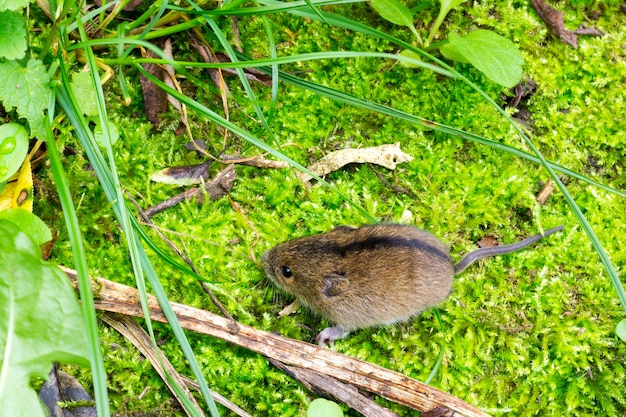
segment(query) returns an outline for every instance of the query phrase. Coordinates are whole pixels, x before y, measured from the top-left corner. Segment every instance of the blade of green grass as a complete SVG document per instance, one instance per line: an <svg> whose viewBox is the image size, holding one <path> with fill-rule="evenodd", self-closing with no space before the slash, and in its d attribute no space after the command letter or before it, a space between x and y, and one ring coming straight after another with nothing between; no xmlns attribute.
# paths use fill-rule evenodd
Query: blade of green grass
<svg viewBox="0 0 626 417"><path fill-rule="evenodd" d="M73 126L77 137L81 142L98 178L101 185L112 205L116 217L120 217L119 204L114 198L113 180L102 155L95 144L87 123L81 115L75 100L72 96L71 91L61 85L57 98L58 102ZM136 243L141 264L146 277L169 323L174 334L177 339L203 394L209 405L212 401L206 382L189 343L160 283L155 271L137 237ZM214 417L219 415L216 408L209 406L209 410Z"/></svg>
<svg viewBox="0 0 626 417"><path fill-rule="evenodd" d="M310 11L310 7L306 0L300 0L288 3L278 2L270 5L262 0L260 3L269 5L262 6L239 8L229 9L231 8L223 8L208 10L192 10L180 6L170 5L169 9L173 11L178 11L196 15L211 16L221 16L225 15L234 16L258 16L292 10L303 9ZM309 1L314 6L337 5L341 4L358 3L363 2L368 0L324 0L320 1Z"/></svg>
<svg viewBox="0 0 626 417"><path fill-rule="evenodd" d="M270 108L268 112L267 121L270 125L272 121L277 108L278 96L279 69L277 63L271 66L272 71L271 76L272 83L271 84L271 97ZM278 57L275 40L273 34L269 19L265 16L262 16L264 27L268 42L268 48L270 52L270 58L275 59Z"/></svg>
<svg viewBox="0 0 626 417"><path fill-rule="evenodd" d="M591 226L571 195L554 170L531 140L524 132L500 106L474 83L441 60L426 52L392 36L354 21L328 13L324 13L325 20L332 25L336 25L351 30L364 33L384 39L418 54L434 62L454 74L461 81L467 84L479 94L514 127L522 141L532 150L539 162L547 171L565 198L570 208L574 213L585 231L607 272L625 312L626 312L626 293L619 277L605 250ZM292 10L289 12L315 20L320 19L317 15L305 10ZM265 0L260 3L273 5L280 3L272 0Z"/></svg>
<svg viewBox="0 0 626 417"><path fill-rule="evenodd" d="M156 343L149 319L149 311L147 307L147 293L145 285L144 276L148 279L160 305L169 322L194 373L211 414L215 417L219 414L190 346L171 307L164 291L152 266L131 225L130 216L126 209L120 187L114 172L113 156L109 145L109 162L113 168L113 171L109 168L97 146L69 86L69 78L61 57L61 72L63 79L64 88L59 88L59 102L70 119L81 142L86 151L103 188L126 235L134 271L136 275L138 287L147 326L155 347ZM101 115L106 112L103 96L93 54L90 48L86 48L85 52L89 63L93 81L99 96L101 117L103 127L107 125L106 116ZM83 36L82 23L78 21L78 26ZM197 411L193 409L189 412L195 415Z"/></svg>
<svg viewBox="0 0 626 417"><path fill-rule="evenodd" d="M279 72L280 79L287 83L310 91L340 102L362 108L371 111L397 118L437 131L453 136L472 141L501 150L535 163L540 163L539 157L505 144L487 139L477 135L404 112L394 108L361 99L355 96L324 86L314 83L284 72ZM548 162L553 169L597 187L626 198L626 193L591 179L558 164L552 162ZM269 74L271 70L267 67L256 67L262 72ZM240 59L250 59L241 54Z"/></svg>
<svg viewBox="0 0 626 417"><path fill-rule="evenodd" d="M235 68L240 81L248 97L250 103L254 109L258 119L271 139L271 143L277 143L275 136L262 110L243 69L241 68ZM204 18L212 31L213 36L217 38L220 43L232 62L237 62L237 57L236 53L215 21L209 17ZM186 0L195 8L199 9L199 6L195 5L191 0Z"/></svg>
<svg viewBox="0 0 626 417"><path fill-rule="evenodd" d="M244 62L238 62L238 57L243 56L231 50L235 55L235 61L223 63L205 63L186 61L181 62L172 60L166 57L160 49L149 43L129 37L125 38L94 39L80 42L67 48L70 51L86 47L102 45L113 45L121 43L130 43L142 46L156 53L166 63L182 69L186 66L201 68L230 68L239 69L249 67L260 67L268 65L294 63L304 61L327 59L354 58L377 58L392 59L426 69L451 78L458 78L458 73L409 57L397 54L374 52L337 51L300 54L267 59L251 60ZM149 62L164 63L160 61L146 58L144 59L103 59L103 62L111 65Z"/></svg>
<svg viewBox="0 0 626 417"><path fill-rule="evenodd" d="M136 69L167 93L200 113L215 123L216 123L261 149L288 163L293 167L309 175L332 190L355 209L369 221L375 223L379 221L371 215L371 214L350 199L337 188L324 180L317 175L306 168L302 165L273 148L246 130L236 125L194 100L170 87L144 70L140 65L135 65Z"/></svg>
<svg viewBox="0 0 626 417"><path fill-rule="evenodd" d="M88 274L87 261L82 238L74 204L72 200L69 185L51 128L50 119L45 119L46 141L51 170L62 207L62 211L67 229L74 259L74 266L76 270L81 303L81 308L86 327L91 355L91 365L93 386L96 403L97 416L106 417L110 416L106 377L100 343L96 313L91 284ZM50 115L54 114L54 102L48 107Z"/></svg>

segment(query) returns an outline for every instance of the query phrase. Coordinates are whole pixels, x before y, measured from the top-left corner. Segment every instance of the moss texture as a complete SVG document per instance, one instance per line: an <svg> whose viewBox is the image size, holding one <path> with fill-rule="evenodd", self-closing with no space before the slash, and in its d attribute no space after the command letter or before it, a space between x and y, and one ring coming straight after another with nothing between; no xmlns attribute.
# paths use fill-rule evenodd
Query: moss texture
<svg viewBox="0 0 626 417"><path fill-rule="evenodd" d="M626 414L624 358L626 347L614 334L615 325L624 315L607 275L558 191L541 207L534 198L548 174L541 168L507 154L345 105L281 83L278 108L271 126L286 154L305 165L335 149L397 142L415 159L394 172L379 169L388 181L410 190L411 195L390 190L367 165L351 167L328 175L328 180L379 220L398 221L405 210L411 211L414 225L427 229L449 244L455 259L476 248L476 241L487 234L506 244L562 223L566 230L529 250L479 263L457 278L452 296L439 307L444 327L440 327L431 310L406 324L360 331L335 344L338 351L425 380L444 348L443 366L431 384L496 415L594 416ZM532 120L533 140L547 158L614 187L625 189L626 145L624 16L615 5L606 5L595 26L608 33L603 38L581 37L578 50L562 44L548 33L528 2L505 1L497 3L473 2L452 13L442 31L464 32L487 27L514 41L525 56L525 75L539 86L527 104ZM325 231L342 224L360 225L367 219L325 187L303 188L290 170L272 171L237 166L238 177L231 194L260 234L257 246L253 230L226 198L198 205L187 202L154 217L160 227L175 232L168 235L186 249L202 275L219 283L221 300L240 322L306 341L314 335L301 324L319 330L328 324L306 312L278 320L277 312L291 300L276 291L250 257L250 249L257 254L286 239ZM324 85L502 142L523 147L508 124L466 86L423 70L408 69L382 60L348 59L299 63L282 68ZM210 338L192 334L188 335L211 386L254 415L301 416L312 398L300 385L270 366L263 357ZM123 187L140 198L144 208L167 198L181 190L148 181L151 173L164 167L197 163L202 159L182 147L188 139L169 128L153 131L143 117L139 86L135 82L133 107L124 108L111 98L110 113L122 136L115 149ZM93 273L131 285L133 281L121 236L105 198L78 147L78 154L65 157ZM178 413L165 388L147 362L112 330L101 328L113 408L126 415L154 412L163 415ZM327 50L395 51L388 43L287 15L271 16L280 55ZM570 190L593 226L620 272L626 261L626 206L624 199L566 178ZM171 300L216 311L196 281L170 269L153 256ZM61 231L53 254L60 263L71 264L71 251L54 193L43 193L37 203L43 218ZM262 128L248 117L254 113L236 79L229 79L233 121L262 136ZM241 20L243 47L252 56L265 57L267 45L258 16ZM357 4L332 9L411 41L411 33L377 18L367 5ZM178 369L187 371L182 355L165 326L158 326L162 347ZM195 138L220 143L222 131L202 120L191 118ZM492 97L501 103L505 92L469 67L458 65L458 69L475 80ZM570 29L584 22L582 10L561 2ZM209 87L194 93L215 109L220 109L219 101ZM233 137L233 149L251 156L258 151ZM255 91L267 109L270 90L255 84ZM70 131L60 132L60 145L76 145ZM400 415L416 415L404 408L393 406ZM111 97L117 97L116 86L110 83Z"/></svg>

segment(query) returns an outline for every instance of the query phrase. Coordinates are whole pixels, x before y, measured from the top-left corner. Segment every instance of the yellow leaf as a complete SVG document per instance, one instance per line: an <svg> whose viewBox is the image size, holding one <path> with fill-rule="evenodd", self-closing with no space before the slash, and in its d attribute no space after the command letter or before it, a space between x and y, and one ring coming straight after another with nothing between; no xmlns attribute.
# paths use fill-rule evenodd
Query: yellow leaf
<svg viewBox="0 0 626 417"><path fill-rule="evenodd" d="M32 213L33 207L33 185L31 167L29 160L25 160L18 174L11 177L0 194L0 210L5 210L11 208L22 208Z"/></svg>
<svg viewBox="0 0 626 417"><path fill-rule="evenodd" d="M17 181L16 188L14 192L13 203L13 208L21 208L27 210L32 213L33 209L33 184L30 160L26 159L23 164Z"/></svg>
<svg viewBox="0 0 626 417"><path fill-rule="evenodd" d="M0 194L0 210L5 210L13 207L13 199L14 193L16 186L17 181L13 181L6 184L4 188Z"/></svg>

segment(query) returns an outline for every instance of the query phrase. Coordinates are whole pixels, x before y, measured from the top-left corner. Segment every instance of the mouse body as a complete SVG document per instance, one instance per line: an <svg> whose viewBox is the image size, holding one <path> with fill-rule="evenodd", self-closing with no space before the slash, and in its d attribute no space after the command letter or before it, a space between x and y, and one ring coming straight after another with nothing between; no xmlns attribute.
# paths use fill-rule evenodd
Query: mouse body
<svg viewBox="0 0 626 417"><path fill-rule="evenodd" d="M484 248L472 252L455 265L450 256L449 250L438 238L423 230L409 225L393 224L377 224L358 227L339 226L329 232L287 241L264 253L261 258L268 276L279 288L292 295L304 306L336 325L323 330L315 340L323 346L345 336L356 329L406 321L428 308L438 305L450 295L454 276L479 259L512 252L521 249L562 228L549 229L544 235L536 235L512 245Z"/></svg>

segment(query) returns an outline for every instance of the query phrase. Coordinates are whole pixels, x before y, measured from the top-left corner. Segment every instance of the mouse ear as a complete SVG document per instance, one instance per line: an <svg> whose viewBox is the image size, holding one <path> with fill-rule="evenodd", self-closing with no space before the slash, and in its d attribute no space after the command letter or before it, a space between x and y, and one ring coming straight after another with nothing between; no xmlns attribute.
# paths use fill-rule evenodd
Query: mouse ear
<svg viewBox="0 0 626 417"><path fill-rule="evenodd" d="M328 297L334 297L341 294L348 288L349 284L349 280L342 274L337 273L329 275L323 277L323 283L322 294Z"/></svg>

